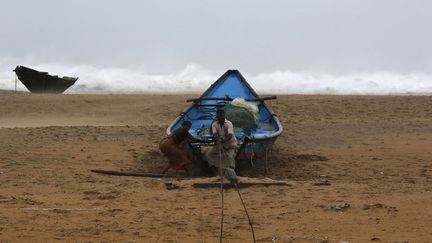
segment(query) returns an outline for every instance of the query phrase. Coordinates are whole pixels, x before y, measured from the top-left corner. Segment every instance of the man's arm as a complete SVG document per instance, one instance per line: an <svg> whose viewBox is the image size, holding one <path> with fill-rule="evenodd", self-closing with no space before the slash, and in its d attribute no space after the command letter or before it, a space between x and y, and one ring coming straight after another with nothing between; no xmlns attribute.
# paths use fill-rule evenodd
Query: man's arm
<svg viewBox="0 0 432 243"><path fill-rule="evenodd" d="M233 134L229 134L227 135L225 140L223 139L222 138L222 143L223 143L227 142L231 140L233 136Z"/></svg>
<svg viewBox="0 0 432 243"><path fill-rule="evenodd" d="M188 140L192 142L197 142L204 143L207 141L193 137L189 132L188 134Z"/></svg>
<svg viewBox="0 0 432 243"><path fill-rule="evenodd" d="M233 138L234 134L234 128L231 122L228 122L226 126L227 126L227 132L226 139L222 141L223 143L226 142L230 141Z"/></svg>
<svg viewBox="0 0 432 243"><path fill-rule="evenodd" d="M211 130L210 134L212 135L213 140L217 143L221 142L221 138L222 139L217 131L216 127L217 125L217 121L213 121L210 127L210 132Z"/></svg>

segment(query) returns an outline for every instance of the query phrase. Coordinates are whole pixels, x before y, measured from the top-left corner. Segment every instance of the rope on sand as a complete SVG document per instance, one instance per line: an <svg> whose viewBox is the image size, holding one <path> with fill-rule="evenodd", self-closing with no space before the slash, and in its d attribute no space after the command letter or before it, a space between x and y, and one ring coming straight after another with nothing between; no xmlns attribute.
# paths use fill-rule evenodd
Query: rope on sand
<svg viewBox="0 0 432 243"><path fill-rule="evenodd" d="M253 241L254 243L256 242L254 230L252 221L251 220L246 207L242 197L238 186L236 181L234 179L232 182L234 185L241 201L243 208L248 219L249 224L250 226L253 239Z"/></svg>

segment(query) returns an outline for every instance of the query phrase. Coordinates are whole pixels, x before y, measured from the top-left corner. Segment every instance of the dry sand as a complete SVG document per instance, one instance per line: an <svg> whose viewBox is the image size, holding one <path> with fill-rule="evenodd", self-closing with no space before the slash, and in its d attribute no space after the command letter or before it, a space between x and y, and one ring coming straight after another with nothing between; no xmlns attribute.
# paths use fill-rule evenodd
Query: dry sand
<svg viewBox="0 0 432 243"><path fill-rule="evenodd" d="M219 242L220 196L218 188L198 189L191 187L192 182L212 180L208 178L183 180L168 179L180 188L168 191L161 182L150 178L110 176L92 173L90 169L98 168L128 171L159 172L167 162L158 150L158 143L168 125L186 105L185 100L197 95L168 96L156 95L37 95L2 91L0 95L0 242L191 242ZM285 131L277 141L269 163L270 171L265 173L262 161L256 162L256 167L243 172L243 176L286 180L291 186L250 187L241 190L255 227L257 242L432 242L432 97L394 96L279 96L277 100L268 102L283 122ZM249 227L236 192L229 188L225 193L225 227L224 242L251 242ZM330 185L313 185L318 180L328 180Z"/></svg>

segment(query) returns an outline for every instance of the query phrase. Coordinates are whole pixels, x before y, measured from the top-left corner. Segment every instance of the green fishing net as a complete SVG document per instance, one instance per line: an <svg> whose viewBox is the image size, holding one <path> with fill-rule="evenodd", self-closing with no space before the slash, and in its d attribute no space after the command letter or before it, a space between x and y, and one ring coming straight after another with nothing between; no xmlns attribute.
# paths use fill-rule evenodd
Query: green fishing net
<svg viewBox="0 0 432 243"><path fill-rule="evenodd" d="M236 127L244 129L249 129L256 128L258 127L258 123L256 117L253 112L250 111L244 108L238 106L228 105L223 108L225 112L226 119L232 122L234 127Z"/></svg>

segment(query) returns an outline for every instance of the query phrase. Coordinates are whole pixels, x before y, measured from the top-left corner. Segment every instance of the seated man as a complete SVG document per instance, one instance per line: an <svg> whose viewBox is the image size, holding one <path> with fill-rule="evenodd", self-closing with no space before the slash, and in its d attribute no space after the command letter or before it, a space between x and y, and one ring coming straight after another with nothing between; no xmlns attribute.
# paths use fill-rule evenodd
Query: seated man
<svg viewBox="0 0 432 243"><path fill-rule="evenodd" d="M188 174L187 165L191 162L186 153L182 148L183 143L190 141L193 142L205 142L205 141L193 137L189 132L192 125L191 121L184 121L181 127L175 130L168 136L162 139L159 145L161 152L169 159L169 163L162 172L163 175L167 170L171 168L175 170L176 172L180 170L185 170Z"/></svg>
<svg viewBox="0 0 432 243"><path fill-rule="evenodd" d="M230 121L225 118L225 110L218 110L217 113L216 120L212 123L210 131L213 137L216 142L216 146L215 146L207 153L207 157L210 168L213 166L223 170L225 175L234 173L235 165L235 158L236 154L237 142L236 138L234 134L234 129L233 125Z"/></svg>

